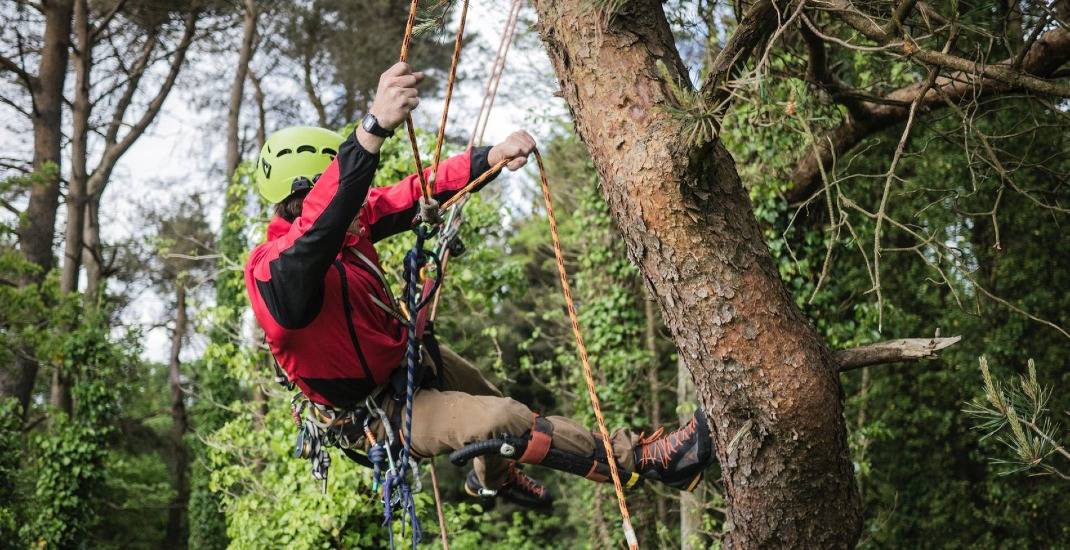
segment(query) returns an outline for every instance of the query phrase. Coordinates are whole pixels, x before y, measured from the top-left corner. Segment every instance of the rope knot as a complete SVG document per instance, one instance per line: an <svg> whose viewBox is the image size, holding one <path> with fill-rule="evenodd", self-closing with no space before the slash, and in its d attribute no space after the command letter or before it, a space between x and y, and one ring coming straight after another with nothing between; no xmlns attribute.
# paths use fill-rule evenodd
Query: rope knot
<svg viewBox="0 0 1070 550"><path fill-rule="evenodd" d="M439 225L444 222L441 212L440 203L433 198L424 196L420 198L418 205L418 212L415 221L416 225L422 224Z"/></svg>

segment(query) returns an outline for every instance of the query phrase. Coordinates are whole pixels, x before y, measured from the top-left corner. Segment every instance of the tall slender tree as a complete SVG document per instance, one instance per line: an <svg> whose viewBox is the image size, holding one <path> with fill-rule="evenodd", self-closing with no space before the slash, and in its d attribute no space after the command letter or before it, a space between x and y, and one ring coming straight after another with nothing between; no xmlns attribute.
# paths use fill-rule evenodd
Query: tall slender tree
<svg viewBox="0 0 1070 550"><path fill-rule="evenodd" d="M30 120L33 137L33 154L32 169L38 176L33 181L23 219L18 232L20 250L26 259L40 268L22 284L40 284L54 265L53 243L61 182L61 161L63 94L67 76L74 0L57 0L41 4L37 8L44 20L43 31L37 38L22 36L21 24L15 23L7 29L15 34L13 41L4 40L7 46L0 56L0 72L13 75L21 92L30 98L28 104L20 97L4 97L2 101ZM16 358L12 367L0 368L0 395L18 397L25 415L32 394L38 370L38 362L24 349ZM35 70L28 68L27 44L35 44L37 61ZM29 16L19 14L13 20L27 20Z"/></svg>

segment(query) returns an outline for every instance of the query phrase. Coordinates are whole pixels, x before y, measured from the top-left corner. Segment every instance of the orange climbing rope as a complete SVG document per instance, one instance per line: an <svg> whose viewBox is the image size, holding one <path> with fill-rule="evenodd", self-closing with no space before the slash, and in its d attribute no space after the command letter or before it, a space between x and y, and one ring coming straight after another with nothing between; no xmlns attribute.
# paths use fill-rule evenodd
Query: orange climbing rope
<svg viewBox="0 0 1070 550"><path fill-rule="evenodd" d="M539 171L541 188L545 204L558 271L567 308L580 357L589 396L604 446L618 503L623 520L623 529L629 548L633 550L638 549L638 543L632 524L615 458L610 437L601 408L585 344L580 327L566 269L546 172L540 152L536 149L534 153Z"/></svg>
<svg viewBox="0 0 1070 550"><path fill-rule="evenodd" d="M539 171L541 188L544 199L557 266L571 324L580 357L588 392L610 468L610 472L622 518L623 529L630 550L638 550L638 542L633 528L610 437L596 390L587 350L580 327L565 264L545 167L540 152L535 148L534 153ZM455 42L444 107L437 134L430 181L425 179L411 115L405 119L425 201L429 203L433 192L433 186L445 133L449 107L461 50L468 0L464 0L458 33ZM476 126L470 139L470 145L482 137L504 65L504 59L515 28L521 0L514 0L495 62L495 67L487 84L484 100ZM508 161L503 160L467 185L441 206L447 210L466 198L474 188L503 168ZM417 12L418 0L411 0L409 16L401 49L401 61L406 61ZM443 547L448 550L448 538L438 490L437 477L432 463L431 474Z"/></svg>
<svg viewBox="0 0 1070 550"><path fill-rule="evenodd" d="M459 23L459 27L456 35L450 70L447 83L444 105L438 129L432 163L432 168L429 186L433 189L437 170L440 160L448 117L449 107L451 102L462 45L469 0L463 0Z"/></svg>
<svg viewBox="0 0 1070 550"><path fill-rule="evenodd" d="M505 67L505 61L517 27L518 16L522 5L522 0L513 0L507 20L491 71L484 88L484 95L478 115L476 124L471 133L468 144L469 147L481 144L489 117Z"/></svg>
<svg viewBox="0 0 1070 550"><path fill-rule="evenodd" d="M510 48L516 29L518 16L523 0L513 0L489 76L484 86L484 94L477 117L477 122L470 135L467 147L471 148L482 143L483 135L489 116L505 66L506 57ZM467 191L457 194L463 198L456 201L447 201L442 210L450 211L445 223L445 231L449 232L463 221L463 208L467 201ZM436 320L441 293L436 293L432 302L429 317L431 321ZM441 251L442 271L446 271L451 255L450 248L444 247ZM497 173L505 164L502 163L488 171L485 175ZM482 183L486 178L482 176L478 183Z"/></svg>
<svg viewBox="0 0 1070 550"><path fill-rule="evenodd" d="M433 191L428 187L428 183L425 177L414 125L411 114L406 115L406 127L416 166L418 175L421 185L421 189L425 202L429 202ZM409 55L409 49L416 19L419 0L411 0L409 13L403 37L399 59L400 62L407 62Z"/></svg>

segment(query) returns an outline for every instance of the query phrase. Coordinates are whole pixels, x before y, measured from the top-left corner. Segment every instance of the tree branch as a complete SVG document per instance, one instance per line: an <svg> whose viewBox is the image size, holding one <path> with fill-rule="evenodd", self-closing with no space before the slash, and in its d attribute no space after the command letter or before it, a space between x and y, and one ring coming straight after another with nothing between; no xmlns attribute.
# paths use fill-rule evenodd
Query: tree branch
<svg viewBox="0 0 1070 550"><path fill-rule="evenodd" d="M154 29L147 38L140 55L130 69L126 88L115 106L112 118L105 133L105 144L110 145L116 143L119 130L126 112L132 102L137 90L140 80L149 64L153 51L156 47L158 35Z"/></svg>
<svg viewBox="0 0 1070 550"><path fill-rule="evenodd" d="M1012 66L1014 60L988 65L947 53L919 48L917 43L908 35L903 43L903 56L913 58L922 62L961 72L969 80L993 79L1011 86L1063 97L1070 97L1070 85L1036 77L1024 71L1015 71ZM851 0L824 0L827 5L854 29L881 45L895 41L895 36L881 27L867 16L855 8ZM1064 29L1058 29L1050 32L1058 32Z"/></svg>
<svg viewBox="0 0 1070 550"><path fill-rule="evenodd" d="M826 169L830 168L833 160L841 157L870 135L896 125L906 119L910 105L924 87L923 82L898 89L886 95L880 103L860 100L865 115L852 114L841 125L823 136L816 151L808 150L797 162L791 176L794 186L785 192L787 200L792 203L804 201L822 185L819 163ZM920 106L927 111L944 108L947 104L942 100L945 96L955 101L968 97L972 99L1019 91L1028 87L1008 84L1003 80L978 76L971 68L967 71L960 71L938 78L930 91L926 93ZM1026 52L1021 63L1021 72L1039 76L1050 76L1070 58L1070 32L1060 27L1042 34ZM1014 59L1007 59L1000 66L1007 70ZM820 32L814 32L817 38L821 38ZM944 55L939 52L931 52L935 55Z"/></svg>
<svg viewBox="0 0 1070 550"><path fill-rule="evenodd" d="M186 18L184 32L172 56L172 60L166 77L155 95L150 101L145 111L121 140L115 141L117 130L113 134L109 126L109 136L111 140L91 178L88 192L91 196L100 194L104 187L116 162L143 133L156 117L173 86L184 64L187 52L196 34L197 24L200 12L194 9Z"/></svg>
<svg viewBox="0 0 1070 550"><path fill-rule="evenodd" d="M19 79L23 81L28 91L33 91L36 87L36 78L25 70L18 64L6 56L0 55L0 72L6 71L14 73Z"/></svg>
<svg viewBox="0 0 1070 550"><path fill-rule="evenodd" d="M713 61L700 89L701 94L716 103L728 95L723 86L749 58L754 48L769 37L776 29L784 9L791 2L782 0L759 0L745 13L724 47Z"/></svg>
<svg viewBox="0 0 1070 550"><path fill-rule="evenodd" d="M829 71L826 47L825 41L819 35L812 23L803 14L802 18L803 24L800 28L802 38L806 46L808 54L808 61L806 73L807 80L826 91L834 101L845 106L853 118L867 118L869 114L864 102L859 100L856 94L841 82Z"/></svg>
<svg viewBox="0 0 1070 550"><path fill-rule="evenodd" d="M104 16L93 27L90 32L90 36L91 40L95 40L100 33L107 29L111 22L118 13L125 5L127 0L118 0Z"/></svg>
<svg viewBox="0 0 1070 550"><path fill-rule="evenodd" d="M954 337L912 338L886 341L859 347L841 350L834 352L834 362L840 372L858 369L863 367L897 362L914 361L921 359L937 357L938 352L955 344L961 340L961 336Z"/></svg>

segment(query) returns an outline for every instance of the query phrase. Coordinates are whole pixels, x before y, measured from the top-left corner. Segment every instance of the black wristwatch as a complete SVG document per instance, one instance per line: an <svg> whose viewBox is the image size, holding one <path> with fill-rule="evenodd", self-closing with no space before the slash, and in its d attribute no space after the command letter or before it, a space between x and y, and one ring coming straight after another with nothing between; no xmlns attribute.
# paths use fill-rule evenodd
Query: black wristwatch
<svg viewBox="0 0 1070 550"><path fill-rule="evenodd" d="M361 127L369 133L375 136L383 138L388 138L392 136L394 132L383 127L379 123L376 117L370 113L366 113L361 122Z"/></svg>

